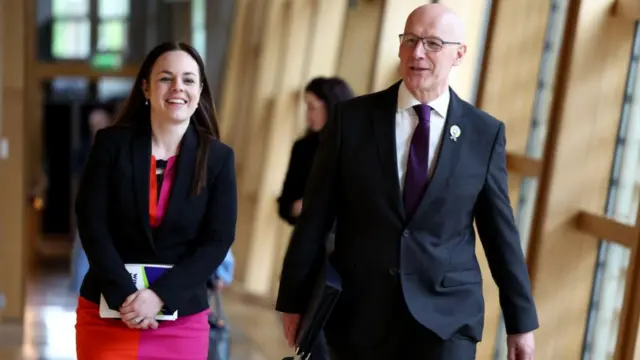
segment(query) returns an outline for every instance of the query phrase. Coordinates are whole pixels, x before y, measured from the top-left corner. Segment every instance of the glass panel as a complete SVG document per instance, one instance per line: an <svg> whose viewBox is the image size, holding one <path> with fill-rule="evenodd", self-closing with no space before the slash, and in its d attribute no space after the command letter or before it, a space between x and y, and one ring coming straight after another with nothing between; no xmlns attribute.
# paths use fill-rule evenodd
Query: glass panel
<svg viewBox="0 0 640 360"><path fill-rule="evenodd" d="M55 102L59 101L76 100L83 100L88 97L89 87L89 81L83 77L59 77L53 79L50 84L50 90L45 92L47 97L47 100Z"/></svg>
<svg viewBox="0 0 640 360"><path fill-rule="evenodd" d="M203 59L204 62L206 54L206 4L205 0L192 0L191 5L191 16L192 22L191 31L192 39L191 39L193 47L196 49Z"/></svg>
<svg viewBox="0 0 640 360"><path fill-rule="evenodd" d="M51 51L54 58L63 59L86 59L89 55L91 50L90 35L90 23L89 19L79 19L75 20L58 20L54 21L52 29L52 47Z"/></svg>
<svg viewBox="0 0 640 360"><path fill-rule="evenodd" d="M627 92L623 106L615 154L605 215L623 223L635 225L639 203L640 175L640 75L639 68L640 46L640 21L636 27L636 32L629 70ZM613 359L618 336L619 316L622 307L630 250L618 244L602 241L600 247L593 288L593 292L583 354L583 360Z"/></svg>
<svg viewBox="0 0 640 360"><path fill-rule="evenodd" d="M567 14L567 2L562 0L552 0L545 36L545 40L538 77L538 87L535 99L526 152L527 157L542 158L547 132L547 126L557 69L558 59L562 42ZM538 178L525 178L521 180L519 197L516 212L516 220L524 252L527 252L538 188ZM496 359L507 359L507 353L504 322L499 329L496 351Z"/></svg>
<svg viewBox="0 0 640 360"><path fill-rule="evenodd" d="M127 18L130 13L130 0L98 0L98 18Z"/></svg>
<svg viewBox="0 0 640 360"><path fill-rule="evenodd" d="M121 52L126 50L128 36L127 35L128 21L124 20L110 20L108 21L101 21L98 28L97 50L101 52Z"/></svg>
<svg viewBox="0 0 640 360"><path fill-rule="evenodd" d="M104 102L115 99L122 99L126 98L129 94L134 83L135 79L131 78L107 77L98 80L97 85L97 97L99 101Z"/></svg>
<svg viewBox="0 0 640 360"><path fill-rule="evenodd" d="M89 4L90 0L53 0L52 5L52 14L54 18L59 17L77 17L88 16L89 10Z"/></svg>

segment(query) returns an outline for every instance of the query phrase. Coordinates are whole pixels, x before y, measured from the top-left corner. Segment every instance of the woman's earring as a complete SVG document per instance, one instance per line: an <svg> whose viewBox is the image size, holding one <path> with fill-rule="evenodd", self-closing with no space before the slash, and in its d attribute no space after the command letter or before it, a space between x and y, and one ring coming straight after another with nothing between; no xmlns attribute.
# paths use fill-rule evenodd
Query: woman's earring
<svg viewBox="0 0 640 360"><path fill-rule="evenodd" d="M147 105L149 105L149 101L147 98L145 101L145 105L149 106Z"/></svg>

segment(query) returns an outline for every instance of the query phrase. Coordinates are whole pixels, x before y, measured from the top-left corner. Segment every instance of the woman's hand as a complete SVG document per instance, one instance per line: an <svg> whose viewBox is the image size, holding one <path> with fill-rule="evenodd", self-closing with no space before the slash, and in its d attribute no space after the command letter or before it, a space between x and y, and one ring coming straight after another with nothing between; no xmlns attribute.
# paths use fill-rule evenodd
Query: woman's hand
<svg viewBox="0 0 640 360"><path fill-rule="evenodd" d="M130 295L121 306L120 311L122 319L130 328L147 329L150 327L154 329L158 327L155 317L160 311L164 304L160 298L151 290L147 289L142 289Z"/></svg>

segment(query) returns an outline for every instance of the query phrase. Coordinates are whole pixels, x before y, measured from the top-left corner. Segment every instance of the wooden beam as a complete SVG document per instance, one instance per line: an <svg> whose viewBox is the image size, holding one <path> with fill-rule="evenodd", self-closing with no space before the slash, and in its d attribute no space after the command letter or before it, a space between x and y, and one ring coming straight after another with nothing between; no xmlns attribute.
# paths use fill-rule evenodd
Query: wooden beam
<svg viewBox="0 0 640 360"><path fill-rule="evenodd" d="M583 232L596 238L614 242L632 249L636 244L638 240L638 229L634 226L623 224L613 219L600 215L584 211L580 211L576 217L576 228Z"/></svg>
<svg viewBox="0 0 640 360"><path fill-rule="evenodd" d="M576 216L582 211L602 213L606 202L620 117L620 107L624 98L634 30L633 23L612 17L609 12L613 0L569 0L568 13L557 73L556 90L552 100L547 140L528 254L529 268L541 326L536 332L537 357L544 359L576 359L582 356L583 343L592 292L594 271L597 263L598 237L584 233L576 228Z"/></svg>
<svg viewBox="0 0 640 360"><path fill-rule="evenodd" d="M58 62L38 62L32 70L36 79L40 82L44 80L48 80L59 77L84 77L93 80L106 77L128 77L135 78L139 67L136 65L124 65L121 69L113 70L97 69L93 67L86 61L81 62L71 61L60 61Z"/></svg>
<svg viewBox="0 0 640 360"><path fill-rule="evenodd" d="M1 315L3 321L23 322L24 314L27 262L26 250L28 245L28 210L26 206L26 196L28 147L26 133L28 126L25 116L27 107L34 105L26 103L28 98L26 56L29 52L26 46L32 42L27 41L28 29L35 28L35 24L28 22L28 11L33 8L32 3L19 0L6 0L0 3L0 138L7 142L8 156L0 158L0 220L0 284L0 290L6 298L6 305Z"/></svg>
<svg viewBox="0 0 640 360"><path fill-rule="evenodd" d="M523 177L536 177L540 175L542 167L542 162L541 160L522 155L509 152L507 155L507 169L509 173Z"/></svg>
<svg viewBox="0 0 640 360"><path fill-rule="evenodd" d="M640 20L640 1L636 0L616 0L613 9L613 13L617 16L628 19L634 21Z"/></svg>
<svg viewBox="0 0 640 360"><path fill-rule="evenodd" d="M526 174L531 169L518 160L514 160L513 154L522 154L526 152L531 125L531 120L538 83L537 75L541 66L545 35L550 9L550 1L510 0L494 0L492 5L477 96L478 107L505 122L508 154L511 154L507 161L509 166ZM485 328L482 341L478 347L477 359L489 359L495 357L499 331L504 334L500 321L499 293L491 275L484 251L479 239L477 245L477 255L484 278L485 316ZM509 172L509 193L512 205L516 211L518 202L523 174L515 172Z"/></svg>

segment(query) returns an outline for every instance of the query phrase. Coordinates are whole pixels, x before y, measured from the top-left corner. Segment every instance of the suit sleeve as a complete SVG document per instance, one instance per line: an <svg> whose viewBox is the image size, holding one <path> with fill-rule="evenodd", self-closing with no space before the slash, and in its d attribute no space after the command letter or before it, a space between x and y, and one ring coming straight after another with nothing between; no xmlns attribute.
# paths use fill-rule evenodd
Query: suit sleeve
<svg viewBox="0 0 640 360"><path fill-rule="evenodd" d="M118 309L129 295L137 291L129 273L126 269L110 235L108 225L108 213L109 185L110 173L113 169L114 158L110 148L109 139L105 137L105 133L102 129L96 135L84 172L76 199L76 213L78 230L82 245L86 253L91 269L101 280L102 284L101 288L103 296L111 309Z"/></svg>
<svg viewBox="0 0 640 360"><path fill-rule="evenodd" d="M476 203L475 214L476 225L481 239L492 275L499 289L499 295L507 332L509 334L517 334L529 332L537 329L539 325L526 264L508 193L508 188L506 162L506 142L504 125L500 123L494 143L484 186Z"/></svg>
<svg viewBox="0 0 640 360"><path fill-rule="evenodd" d="M336 216L337 195L339 190L338 186L341 136L341 108L337 107L334 117L327 122L320 135L320 142L314 158L314 162L306 185L302 212L295 227L287 250L283 264L276 307L277 312L300 314L305 311L322 262L318 260L325 255L325 242Z"/></svg>
<svg viewBox="0 0 640 360"><path fill-rule="evenodd" d="M296 143L292 148L291 155L281 194L278 200L278 208L279 216L285 221L291 225L295 225L298 219L292 215L292 210L293 204L297 199L295 197L295 187L300 181L300 173L298 165L299 149L300 143Z"/></svg>
<svg viewBox="0 0 640 360"><path fill-rule="evenodd" d="M225 156L221 167L212 183L205 214L197 240L199 244L193 253L176 264L159 279L149 286L163 301L167 310L174 311L179 308L186 294L190 293L207 282L226 257L234 239L237 219L237 189L234 156L233 150L226 148L228 152Z"/></svg>

